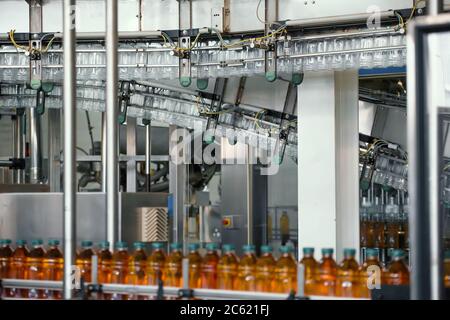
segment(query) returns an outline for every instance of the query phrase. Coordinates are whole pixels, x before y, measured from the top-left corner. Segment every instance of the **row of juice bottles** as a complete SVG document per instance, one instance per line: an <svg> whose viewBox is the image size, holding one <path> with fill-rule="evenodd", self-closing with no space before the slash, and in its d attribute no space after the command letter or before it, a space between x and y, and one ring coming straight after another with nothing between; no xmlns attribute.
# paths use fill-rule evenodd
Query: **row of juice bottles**
<svg viewBox="0 0 450 320"><path fill-rule="evenodd" d="M189 288L201 288L284 293L297 292L297 263L293 255L293 246L284 246L280 247L281 257L275 260L270 246L261 246L261 256L257 259L254 245L243 246L244 255L239 259L235 254L233 245L226 244L222 245L222 255L219 255L217 243L208 243L204 257L199 253L199 244L189 244L189 252L186 257L189 261ZM83 241L76 259L76 264L86 282L91 282L92 257L95 253L98 257L98 282L137 285L157 285L161 279L165 286L182 287L182 245L174 243L170 245L171 251L168 256L165 252L163 243L152 243L153 252L147 256L145 243L139 242L134 243L134 251L129 253L126 242L118 242L114 252L110 253L108 241L100 243L97 252L93 250L91 241ZM370 292L368 280L376 270L380 270L379 279L383 284L398 285L409 285L409 270L404 260L404 251L399 249L392 251L392 262L384 269L378 259L378 250L368 248L366 261L360 267L355 258L356 251L352 249L344 249L344 260L338 265L333 258L333 249L326 248L322 249L322 260L317 262L314 258L314 248L303 248L303 259L298 263L303 266L305 279L305 295L314 295L370 298ZM44 250L41 240L33 240L31 252L27 249L25 240L18 240L16 250L11 249L9 240L0 240L0 278L28 279L33 280L61 280L63 273L63 256L58 247L58 240L50 240L48 251ZM17 290L13 288L4 291L4 296L9 297L44 299L61 299L61 293L57 291L26 289ZM450 286L450 252L446 252L445 267L445 278L446 286ZM144 297L129 295L104 295L103 299L139 299Z"/></svg>

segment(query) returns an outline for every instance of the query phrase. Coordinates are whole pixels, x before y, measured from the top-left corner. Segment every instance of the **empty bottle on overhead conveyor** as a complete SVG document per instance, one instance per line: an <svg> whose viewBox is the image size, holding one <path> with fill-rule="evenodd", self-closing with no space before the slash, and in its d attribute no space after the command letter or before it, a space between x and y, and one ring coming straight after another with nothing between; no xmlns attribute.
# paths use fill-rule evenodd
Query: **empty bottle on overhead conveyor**
<svg viewBox="0 0 450 320"><path fill-rule="evenodd" d="M13 254L13 252L10 246L12 240L8 239L0 239L0 280L8 278L9 276L11 265L11 258ZM3 295L9 297L11 294L11 290L7 289L3 293Z"/></svg>
<svg viewBox="0 0 450 320"><path fill-rule="evenodd" d="M358 297L365 298L371 298L371 290L379 286L381 283L382 266L379 260L379 253L378 249L370 248L366 250L366 260L363 264L360 269L360 286L359 284L360 291Z"/></svg>
<svg viewBox="0 0 450 320"><path fill-rule="evenodd" d="M445 286L446 288L450 288L450 250L448 250L445 252L444 269L444 278Z"/></svg>
<svg viewBox="0 0 450 320"><path fill-rule="evenodd" d="M273 284L274 278L274 273L276 262L272 254L272 247L264 244L261 248L261 254L260 258L256 261L256 291L261 292L268 292L272 291Z"/></svg>
<svg viewBox="0 0 450 320"><path fill-rule="evenodd" d="M202 288L217 289L217 267L219 260L219 256L217 252L218 247L216 243L207 243L206 248L207 252L202 261L201 271L202 277L201 284Z"/></svg>
<svg viewBox="0 0 450 320"><path fill-rule="evenodd" d="M25 280L37 280L41 281L44 280L43 260L45 253L43 246L43 242L41 239L37 239L31 241L32 248L27 259L26 267L25 272ZM38 289L29 289L28 292L28 298L33 299L44 299L45 295L44 290Z"/></svg>
<svg viewBox="0 0 450 320"><path fill-rule="evenodd" d="M13 253L11 257L11 262L9 272L9 278L14 279L25 279L25 275L26 269L27 258L29 255L29 251L26 246L27 241L23 240L16 240L16 248ZM8 291L5 290L6 295L10 297L23 298L28 297L28 290L24 289L19 289L13 288Z"/></svg>
<svg viewBox="0 0 450 320"><path fill-rule="evenodd" d="M126 284L130 259L128 252L128 247L126 242L117 242L115 247L115 251L112 257L112 266L111 279L111 283L118 284ZM128 299L128 295L118 294L115 293L111 295L111 300L124 300Z"/></svg>
<svg viewBox="0 0 450 320"><path fill-rule="evenodd" d="M360 209L360 244L361 248L373 247L374 239L374 231L371 224L370 214L371 204L368 200L367 197L363 197L362 203Z"/></svg>
<svg viewBox="0 0 450 320"><path fill-rule="evenodd" d="M382 280L383 283L389 285L409 285L409 269L405 261L405 252L400 249L396 249L391 252L391 262L388 267L386 271L383 273Z"/></svg>
<svg viewBox="0 0 450 320"><path fill-rule="evenodd" d="M407 196L404 203L402 208L402 212L400 216L400 221L399 242L399 247L402 249L407 250L409 247L409 221L408 223L409 217L409 199Z"/></svg>
<svg viewBox="0 0 450 320"><path fill-rule="evenodd" d="M283 211L282 215L280 217L280 226L281 242L283 246L286 245L289 240L290 236L290 226L289 217L286 211Z"/></svg>
<svg viewBox="0 0 450 320"><path fill-rule="evenodd" d="M92 257L94 254L94 252L92 248L93 244L92 241L86 240L81 242L81 249L76 258L76 264L77 268L79 268L81 278L87 283L91 282L92 280Z"/></svg>
<svg viewBox="0 0 450 320"><path fill-rule="evenodd" d="M319 269L317 277L317 282L316 291L317 295L326 296L334 296L335 294L336 279L337 271L337 264L333 258L333 254L334 250L331 248L322 248L322 258L319 264Z"/></svg>
<svg viewBox="0 0 450 320"><path fill-rule="evenodd" d="M238 268L237 278L235 288L236 290L247 291L256 291L256 263L257 259L255 253L255 245L244 245L243 250L244 254L240 260Z"/></svg>
<svg viewBox="0 0 450 320"><path fill-rule="evenodd" d="M223 253L221 258L219 260L217 267L217 288L225 290L233 290L237 276L238 260L237 256L235 254L235 249L234 245L230 244L224 244L222 248Z"/></svg>
<svg viewBox="0 0 450 320"><path fill-rule="evenodd" d="M373 227L374 239L373 247L381 250L385 248L385 228L384 209L384 205L381 203L380 198L376 197L375 204L372 209L371 216L372 223Z"/></svg>
<svg viewBox="0 0 450 320"><path fill-rule="evenodd" d="M281 256L276 263L274 272L275 276L273 283L273 291L277 293L284 293L288 294L292 292L297 292L297 264L293 256L294 247L290 246L282 246L280 248Z"/></svg>
<svg viewBox="0 0 450 320"><path fill-rule="evenodd" d="M43 263L44 279L51 281L63 281L63 255L59 248L60 240L52 239L47 242L49 247L47 251L44 256ZM62 292L55 290L45 290L45 294L46 298L51 299L62 299Z"/></svg>
<svg viewBox="0 0 450 320"><path fill-rule="evenodd" d="M153 249L152 253L148 259L147 266L147 276L149 285L159 285L159 280L164 281L165 279L165 273L166 255L164 251L164 244L159 242L152 242L152 249Z"/></svg>
<svg viewBox="0 0 450 320"><path fill-rule="evenodd" d="M344 259L340 264L337 269L336 288L336 296L343 297L358 297L360 290L360 280L359 265L355 258L356 253L356 249L344 249Z"/></svg>
<svg viewBox="0 0 450 320"><path fill-rule="evenodd" d="M318 264L314 257L314 248L306 247L303 250L303 257L300 263L304 269L304 293L306 296L315 294L316 282L316 278L318 271Z"/></svg>
<svg viewBox="0 0 450 320"><path fill-rule="evenodd" d="M98 282L101 284L106 284L111 283L112 267L112 254L109 248L110 244L108 241L104 241L99 244L99 249L97 253L98 259ZM111 294L103 293L99 296L106 300L110 300L112 298Z"/></svg>
<svg viewBox="0 0 450 320"><path fill-rule="evenodd" d="M167 258L165 269L165 285L173 287L181 287L182 283L182 258L183 260L182 245L179 243L172 243L170 246L171 252Z"/></svg>

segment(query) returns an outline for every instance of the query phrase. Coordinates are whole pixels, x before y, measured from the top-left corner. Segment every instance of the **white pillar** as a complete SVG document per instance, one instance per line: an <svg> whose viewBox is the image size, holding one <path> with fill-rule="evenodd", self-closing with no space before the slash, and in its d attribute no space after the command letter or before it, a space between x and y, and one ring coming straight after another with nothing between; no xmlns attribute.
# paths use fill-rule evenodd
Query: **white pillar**
<svg viewBox="0 0 450 320"><path fill-rule="evenodd" d="M299 214L299 257L303 246L308 246L316 248L316 258L320 258L320 249L324 247L330 247L335 249L339 261L342 257L342 250L347 247L359 250L359 172L358 168L359 146L358 113L358 76L357 71L347 71L343 72L324 72L307 74L302 85L298 88L298 120L299 148L298 152Z"/></svg>

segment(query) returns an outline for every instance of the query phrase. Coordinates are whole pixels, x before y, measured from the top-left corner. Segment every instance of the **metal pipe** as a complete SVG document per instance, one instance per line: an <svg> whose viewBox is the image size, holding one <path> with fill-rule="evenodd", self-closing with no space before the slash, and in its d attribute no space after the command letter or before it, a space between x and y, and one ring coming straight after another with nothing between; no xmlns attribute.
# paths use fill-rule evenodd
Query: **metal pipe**
<svg viewBox="0 0 450 320"><path fill-rule="evenodd" d="M28 111L28 120L30 139L30 182L34 184L40 183L41 179L42 157L41 130L41 122L40 116L35 108L29 108Z"/></svg>
<svg viewBox="0 0 450 320"><path fill-rule="evenodd" d="M63 282L61 281L34 280L11 279L2 279L2 287L7 288L30 289L44 289L59 290L63 289Z"/></svg>
<svg viewBox="0 0 450 320"><path fill-rule="evenodd" d="M442 0L429 0L427 4L428 8L428 15L433 16L437 15L443 12L444 12L444 1Z"/></svg>
<svg viewBox="0 0 450 320"><path fill-rule="evenodd" d="M64 61L65 65L64 72L64 83L63 87L64 93L64 149L64 212L63 216L64 234L64 299L70 299L73 297L72 282L72 271L75 264L76 244L76 71L75 64L76 60L75 51L75 8L76 0L65 0L63 9L64 29Z"/></svg>
<svg viewBox="0 0 450 320"><path fill-rule="evenodd" d="M102 144L101 158L102 166L102 192L106 194L106 189L107 177L106 179L107 165L107 138L106 126L107 128L106 121L106 112L103 112L101 122L102 120L102 134L101 138Z"/></svg>
<svg viewBox="0 0 450 320"><path fill-rule="evenodd" d="M364 13L362 14L357 14L337 16L325 17L305 19L299 19L289 20L286 22L286 26L295 26L300 27L326 25L335 25L339 23L346 23L362 21L367 21L371 17L373 13ZM379 13L381 19L390 17L394 15L393 11L384 11Z"/></svg>
<svg viewBox="0 0 450 320"><path fill-rule="evenodd" d="M151 122L149 122L146 126L146 138L145 159L145 166L146 184L146 188L147 192L151 192L151 154L152 150L151 139Z"/></svg>
<svg viewBox="0 0 450 320"><path fill-rule="evenodd" d="M107 239L110 244L111 251L118 236L117 228L118 214L118 201L119 197L118 190L119 185L118 180L118 87L118 71L117 67L118 63L118 5L117 1L106 1L106 47L107 51L106 58L107 63L106 74L106 142L107 146L106 195L107 225Z"/></svg>
<svg viewBox="0 0 450 320"><path fill-rule="evenodd" d="M124 39L139 39L156 38L161 37L162 33L161 31L122 31L117 33L117 38ZM108 35L108 28L106 32L81 32L77 33L76 38L78 40L101 40L105 39ZM62 38L65 36L60 33L55 33L55 38Z"/></svg>
<svg viewBox="0 0 450 320"><path fill-rule="evenodd" d="M24 117L23 112L17 112L16 116L14 120L14 131L13 135L14 145L14 158L18 159L20 158L24 158L25 151L24 128ZM15 170L14 177L14 184L20 184L24 183L24 170Z"/></svg>

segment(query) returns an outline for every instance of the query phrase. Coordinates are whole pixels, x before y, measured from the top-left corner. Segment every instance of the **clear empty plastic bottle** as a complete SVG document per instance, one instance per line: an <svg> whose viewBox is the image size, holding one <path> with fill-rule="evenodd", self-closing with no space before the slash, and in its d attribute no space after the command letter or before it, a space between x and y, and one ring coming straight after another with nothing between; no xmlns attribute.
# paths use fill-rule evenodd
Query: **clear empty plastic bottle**
<svg viewBox="0 0 450 320"><path fill-rule="evenodd" d="M340 264L337 270L336 289L336 296L345 297L356 297L359 295L360 287L359 266L355 258L356 253L356 249L344 249L344 260Z"/></svg>
<svg viewBox="0 0 450 320"><path fill-rule="evenodd" d="M233 251L235 250L234 245L228 244L224 244L222 248L223 252L222 256L219 261L217 267L217 285L218 289L233 290L237 275L238 259Z"/></svg>
<svg viewBox="0 0 450 320"><path fill-rule="evenodd" d="M335 294L336 279L337 271L337 266L335 261L333 258L333 254L334 250L331 248L323 248L322 251L322 259L319 265L319 271L317 281L317 294L323 296L334 296Z"/></svg>
<svg viewBox="0 0 450 320"><path fill-rule="evenodd" d="M55 239L53 239L48 241L48 245L49 247L43 258L43 265L44 279L52 281L63 281L63 255L59 247L60 241ZM46 298L53 299L62 299L62 291L52 290L45 290L45 294Z"/></svg>
<svg viewBox="0 0 450 320"><path fill-rule="evenodd" d="M202 280L201 282L202 288L217 289L217 267L219 260L219 256L217 252L217 243L207 243L206 248L207 252L203 259L201 268L202 272Z"/></svg>
<svg viewBox="0 0 450 320"><path fill-rule="evenodd" d="M153 252L149 257L147 263L147 269L148 285L158 285L158 281L160 278L163 282L165 279L165 275L164 270L165 272L166 255L164 251L164 244L159 242L152 243Z"/></svg>
<svg viewBox="0 0 450 320"><path fill-rule="evenodd" d="M281 256L278 260L275 266L275 278L273 284L273 291L279 293L291 293L292 291L297 292L297 264L292 255L294 248L291 246L282 246L280 248Z"/></svg>
<svg viewBox="0 0 450 320"><path fill-rule="evenodd" d="M274 273L276 261L272 254L272 247L264 244L261 248L261 254L260 258L256 261L256 291L261 292L268 292L272 291L274 278Z"/></svg>
<svg viewBox="0 0 450 320"><path fill-rule="evenodd" d="M255 245L244 245L243 250L244 254L240 260L238 267L238 271L236 285L234 289L244 291L256 291L256 263L257 259L255 253Z"/></svg>
<svg viewBox="0 0 450 320"><path fill-rule="evenodd" d="M318 271L318 264L314 257L314 248L306 247L303 250L303 257L300 263L304 268L304 291L305 295L314 295L316 287L316 278Z"/></svg>
<svg viewBox="0 0 450 320"><path fill-rule="evenodd" d="M44 256L45 252L43 248L43 241L39 239L31 241L32 248L29 255L27 259L27 264L26 268L25 277L28 280L44 280L43 261ZM45 295L44 294L44 290L38 289L30 289L28 292L28 298L33 299L44 299Z"/></svg>
<svg viewBox="0 0 450 320"><path fill-rule="evenodd" d="M79 269L80 271L80 275L84 280L86 282L91 282L92 280L92 256L94 255L94 251L92 249L92 245L93 245L92 241L88 241L86 240L81 242L81 249L79 253L77 255L76 261L76 265Z"/></svg>
<svg viewBox="0 0 450 320"><path fill-rule="evenodd" d="M167 258L165 270L165 285L173 287L181 287L182 281L182 261L183 257L182 250L182 245L179 243L173 243L170 246L171 252Z"/></svg>

